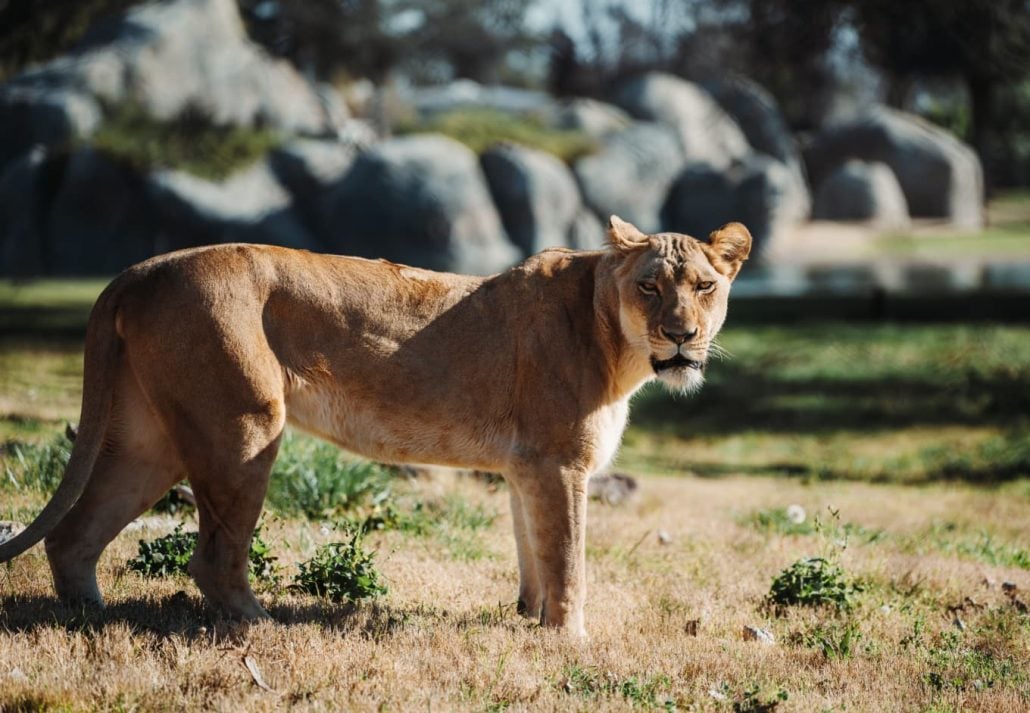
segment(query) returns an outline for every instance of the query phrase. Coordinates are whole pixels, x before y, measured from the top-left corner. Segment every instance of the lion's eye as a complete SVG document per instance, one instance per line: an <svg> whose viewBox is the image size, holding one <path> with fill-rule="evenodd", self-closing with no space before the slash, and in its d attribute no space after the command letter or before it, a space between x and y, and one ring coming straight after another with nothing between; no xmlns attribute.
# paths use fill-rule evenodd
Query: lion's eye
<svg viewBox="0 0 1030 713"><path fill-rule="evenodd" d="M656 283L652 282L645 281L638 283L639 290L645 294L654 295L658 294L658 289Z"/></svg>
<svg viewBox="0 0 1030 713"><path fill-rule="evenodd" d="M712 291L715 283L712 281L704 281L700 282L696 285L696 289L698 292L705 293Z"/></svg>

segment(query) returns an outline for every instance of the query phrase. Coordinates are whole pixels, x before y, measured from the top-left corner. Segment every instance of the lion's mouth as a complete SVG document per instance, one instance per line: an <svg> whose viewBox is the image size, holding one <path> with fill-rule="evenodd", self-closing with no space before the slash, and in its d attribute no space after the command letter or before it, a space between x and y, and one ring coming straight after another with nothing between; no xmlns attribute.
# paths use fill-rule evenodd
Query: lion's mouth
<svg viewBox="0 0 1030 713"><path fill-rule="evenodd" d="M703 362L689 358L680 353L679 353L668 359L661 359L651 356L650 362L656 374L659 374L663 371L677 369L691 368L699 371L703 371L705 366Z"/></svg>

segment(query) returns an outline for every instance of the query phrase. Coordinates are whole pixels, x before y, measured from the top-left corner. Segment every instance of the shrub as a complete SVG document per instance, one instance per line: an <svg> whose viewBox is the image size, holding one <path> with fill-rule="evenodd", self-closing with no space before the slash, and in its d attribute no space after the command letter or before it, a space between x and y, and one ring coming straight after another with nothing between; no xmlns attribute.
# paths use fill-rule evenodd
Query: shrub
<svg viewBox="0 0 1030 713"><path fill-rule="evenodd" d="M531 115L515 116L491 109L457 109L438 114L427 121L398 127L398 133L432 132L444 134L464 144L478 154L501 142L511 142L550 153L569 163L597 149L596 141L581 131L555 129L547 127L540 119Z"/></svg>
<svg viewBox="0 0 1030 713"><path fill-rule="evenodd" d="M178 524L172 533L149 541L139 540L138 555L127 562L128 569L149 577L165 577L186 574L189 561L197 545L198 532L184 532L182 524ZM260 528L257 528L252 539L249 554L249 572L252 579L268 583L276 583L279 579L279 569L276 558L270 554L270 548L260 536Z"/></svg>
<svg viewBox="0 0 1030 713"><path fill-rule="evenodd" d="M311 559L299 564L299 572L294 578L290 589L326 598L334 602L355 601L367 598L374 598L386 593L386 588L379 580L379 575L374 566L374 553L365 551L362 547L362 530L353 529L349 541L330 543L319 548Z"/></svg>
<svg viewBox="0 0 1030 713"><path fill-rule="evenodd" d="M774 578L768 598L769 603L780 606L797 605L811 606L832 605L843 609L852 607L854 595L862 591L861 586L847 580L841 567L821 557L799 559Z"/></svg>
<svg viewBox="0 0 1030 713"><path fill-rule="evenodd" d="M382 466L364 461L347 461L336 447L310 437L287 434L283 441L278 458L272 472L267 500L275 510L284 515L303 515L312 519L330 518L370 501L383 501L389 493L390 474Z"/></svg>
<svg viewBox="0 0 1030 713"><path fill-rule="evenodd" d="M210 180L220 180L256 162L280 143L280 138L271 130L212 124L210 119L197 109L187 109L172 119L163 120L152 117L140 106L129 101L106 107L105 120L95 134L87 140L89 145L140 171L147 171L158 168L179 169Z"/></svg>

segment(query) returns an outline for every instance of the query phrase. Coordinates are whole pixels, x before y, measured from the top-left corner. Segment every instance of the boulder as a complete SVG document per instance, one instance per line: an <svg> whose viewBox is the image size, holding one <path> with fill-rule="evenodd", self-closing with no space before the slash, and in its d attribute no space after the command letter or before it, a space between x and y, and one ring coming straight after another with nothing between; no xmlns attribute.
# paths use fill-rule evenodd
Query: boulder
<svg viewBox="0 0 1030 713"><path fill-rule="evenodd" d="M646 232L655 232L661 229L660 213L669 188L684 164L685 159L682 147L676 133L668 127L656 123L636 122L629 127L606 136L599 151L582 158L574 164L574 171L585 202L595 214L606 217L614 213Z"/></svg>
<svg viewBox="0 0 1030 713"><path fill-rule="evenodd" d="M311 86L287 61L273 59L248 39L235 0L174 0L170 2L153 2L129 9L124 15L101 22L89 31L75 51L21 74L0 92L0 124L5 143L16 141L23 147L35 142L58 143L68 136L88 134L99 122L98 102L132 101L157 118L171 118L188 109L198 110L217 124L260 125L297 133L335 134L343 103L328 95L332 88Z"/></svg>
<svg viewBox="0 0 1030 713"><path fill-rule="evenodd" d="M675 129L682 145L683 153L688 160L705 162L718 168L726 167L736 160L744 157L751 151L746 138L738 125L707 92L695 84L665 73L649 73L630 81L617 92L617 103L638 119L662 123Z"/></svg>
<svg viewBox="0 0 1030 713"><path fill-rule="evenodd" d="M214 243L239 242L264 243L288 247L312 249L318 246L293 211L291 195L278 181L268 161L261 161L234 174L221 182L210 181L179 170L159 170L149 175L147 190L161 229L156 241L157 252Z"/></svg>
<svg viewBox="0 0 1030 713"><path fill-rule="evenodd" d="M585 207L581 207L577 213L569 229L568 243L571 248L581 250L595 250L603 248L607 242L606 229L597 216Z"/></svg>
<svg viewBox="0 0 1030 713"><path fill-rule="evenodd" d="M488 150L481 155L480 162L492 196L509 239L521 250L523 256L528 256L550 247L569 247L570 233L581 208L581 200L575 179L565 164L551 154L512 144L502 144Z"/></svg>
<svg viewBox="0 0 1030 713"><path fill-rule="evenodd" d="M0 87L0 168L16 159L35 145L66 145L78 138L91 134L100 123L102 116L100 106L90 95L69 87L36 86L14 83Z"/></svg>
<svg viewBox="0 0 1030 713"><path fill-rule="evenodd" d="M489 274L509 267L520 258L520 252L507 238L474 153L458 142L440 135L421 134L387 140L360 155L345 176L325 195L322 243L334 252L374 258L378 257L425 268L474 274Z"/></svg>
<svg viewBox="0 0 1030 713"><path fill-rule="evenodd" d="M65 275L111 275L154 254L157 226L147 202L145 180L136 170L121 164L101 152L87 147L76 151L69 157L59 185L50 204L44 238L48 253L47 271Z"/></svg>
<svg viewBox="0 0 1030 713"><path fill-rule="evenodd" d="M743 77L735 76L703 83L704 88L709 91L719 104L736 122L743 132L748 143L754 150L781 161L792 173L795 185L791 205L797 207L799 212L795 217L799 221L807 218L812 205L800 150L774 97L759 85Z"/></svg>
<svg viewBox="0 0 1030 713"><path fill-rule="evenodd" d="M627 127L632 123L632 118L623 110L613 105L587 98L573 98L560 103L548 116L548 123L556 128L580 131L594 138L601 138L608 134Z"/></svg>
<svg viewBox="0 0 1030 713"><path fill-rule="evenodd" d="M729 222L742 222L753 236L752 256L758 257L778 231L794 222L799 208L791 202L796 199L792 174L783 163L765 156L755 154L725 170L699 161L689 164L675 180L662 211L663 229L683 233L704 239L714 230Z"/></svg>
<svg viewBox="0 0 1030 713"><path fill-rule="evenodd" d="M812 218L819 220L844 221L867 221L884 229L901 229L907 227L910 223L906 201L898 181L888 165L879 162L869 163L852 159L839 166L826 177L816 191Z"/></svg>
<svg viewBox="0 0 1030 713"><path fill-rule="evenodd" d="M329 226L324 226L323 194L344 177L356 158L358 152L353 146L337 140L300 138L293 140L270 152L268 161L277 181L287 190L292 198L294 212L311 236L318 236Z"/></svg>
<svg viewBox="0 0 1030 713"><path fill-rule="evenodd" d="M818 187L828 175L850 158L885 163L894 173L905 197L910 215L945 219L958 227L974 229L983 226L983 207L984 193L982 168L974 151L949 133L913 115L880 106L857 118L832 125L812 139L803 153L811 184Z"/></svg>
<svg viewBox="0 0 1030 713"><path fill-rule="evenodd" d="M55 159L44 146L36 146L24 155L9 163L0 176L0 274L11 276L36 275L45 273L48 254L42 238L52 190L51 185L63 169L64 161Z"/></svg>

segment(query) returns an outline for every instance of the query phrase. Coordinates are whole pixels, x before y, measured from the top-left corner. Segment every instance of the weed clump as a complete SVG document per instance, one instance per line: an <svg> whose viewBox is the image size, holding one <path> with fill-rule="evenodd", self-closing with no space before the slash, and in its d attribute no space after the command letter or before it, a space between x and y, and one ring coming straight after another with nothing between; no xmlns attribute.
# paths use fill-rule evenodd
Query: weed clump
<svg viewBox="0 0 1030 713"><path fill-rule="evenodd" d="M4 459L3 480L7 485L17 491L32 491L50 494L62 480L71 453L72 443L65 435L60 435L43 444L30 444L16 443L10 446Z"/></svg>
<svg viewBox="0 0 1030 713"><path fill-rule="evenodd" d="M361 529L353 529L349 541L330 543L319 548L313 557L299 565L299 572L294 578L290 589L329 599L334 602L348 602L377 597L386 593L387 589L379 580L379 575L374 565L375 552L366 552L362 546L363 533Z"/></svg>
<svg viewBox="0 0 1030 713"><path fill-rule="evenodd" d="M767 599L769 604L780 607L793 605L812 606L832 605L840 609L850 609L854 602L855 596L862 591L862 585L848 580L842 568L822 557L810 557L797 560L774 578Z"/></svg>
<svg viewBox="0 0 1030 713"><path fill-rule="evenodd" d="M178 524L172 533L152 540L140 540L137 556L128 560L127 565L129 569L148 577L167 577L187 574L187 566L197 546L198 532L184 532L182 524ZM269 583L276 583L279 579L279 569L276 557L271 555L269 545L261 539L259 527L252 538L249 554L249 572L252 579Z"/></svg>

